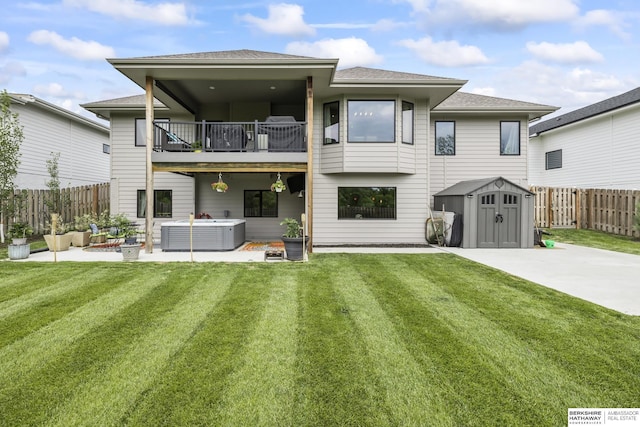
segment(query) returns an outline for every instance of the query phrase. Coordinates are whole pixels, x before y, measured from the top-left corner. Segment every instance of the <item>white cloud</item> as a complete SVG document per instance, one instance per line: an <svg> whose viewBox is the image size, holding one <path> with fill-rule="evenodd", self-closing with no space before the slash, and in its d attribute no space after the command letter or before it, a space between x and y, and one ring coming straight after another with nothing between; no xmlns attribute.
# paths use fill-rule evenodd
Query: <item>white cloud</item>
<svg viewBox="0 0 640 427"><path fill-rule="evenodd" d="M55 49L64 54L80 60L103 60L107 58L116 56L113 48L106 46L94 41L84 41L74 37L70 39L66 39L54 32L45 30L38 30L31 33L28 37L28 41L38 45L50 45Z"/></svg>
<svg viewBox="0 0 640 427"><path fill-rule="evenodd" d="M577 41L573 43L557 43L559 44L544 42L539 43L531 42L526 43L527 50L539 59L564 64L576 64L590 62L600 62L604 60L603 56L595 50L585 41Z"/></svg>
<svg viewBox="0 0 640 427"><path fill-rule="evenodd" d="M584 30L585 29L592 26L603 26L609 28L609 30L623 39L627 40L630 38L630 34L623 29L628 25L624 21L624 17L622 14L611 11L599 9L601 10L593 10L580 17L575 20L574 25L580 29Z"/></svg>
<svg viewBox="0 0 640 427"><path fill-rule="evenodd" d="M45 98L52 97L61 98L65 98L72 97L78 99L83 99L85 95L81 92L70 92L65 89L61 84L57 83L51 83L47 84L38 84L33 87L33 93L37 96Z"/></svg>
<svg viewBox="0 0 640 427"><path fill-rule="evenodd" d="M0 66L0 84L4 85L9 82L12 78L17 77L25 76L27 74L26 70L22 64L17 62L7 62L4 66Z"/></svg>
<svg viewBox="0 0 640 427"><path fill-rule="evenodd" d="M170 3L166 2L155 5L136 0L64 0L63 4L67 6L84 8L88 10L117 18L151 21L160 25L186 25L189 21L187 16L186 7L183 2L177 3Z"/></svg>
<svg viewBox="0 0 640 427"><path fill-rule="evenodd" d="M0 31L0 53L1 53L7 49L8 49L9 45L9 35L5 32Z"/></svg>
<svg viewBox="0 0 640 427"><path fill-rule="evenodd" d="M304 10L300 5L282 3L270 5L269 8L268 17L265 19L256 17L250 14L247 14L241 17L242 20L254 26L265 33L295 37L315 35L315 29L303 21Z"/></svg>
<svg viewBox="0 0 640 427"><path fill-rule="evenodd" d="M372 31L383 32L387 32L392 31L398 28L408 27L410 24L406 22L400 22L389 19L381 19L374 24L371 28Z"/></svg>
<svg viewBox="0 0 640 427"><path fill-rule="evenodd" d="M288 44L285 49L286 53L290 54L315 57L324 58L339 58L339 68L348 68L356 66L368 66L381 63L383 60L383 56L377 54L373 48L369 46L365 40L353 37L352 38L336 39L325 39L311 43L307 42L293 42Z"/></svg>
<svg viewBox="0 0 640 427"><path fill-rule="evenodd" d="M572 19L578 15L579 11L576 0L547 0L525 1L503 0L436 0L432 7L428 0L404 0L412 5L415 13L425 15L430 22L438 24L445 22L450 24L467 25L471 23L482 25L494 26L501 29L520 28L532 23L566 21Z"/></svg>
<svg viewBox="0 0 640 427"><path fill-rule="evenodd" d="M411 50L427 63L438 66L447 67L474 66L473 65L487 64L490 61L478 47L470 45L461 45L456 41L450 41L434 42L430 37L426 37L419 40L407 39L397 43Z"/></svg>
<svg viewBox="0 0 640 427"><path fill-rule="evenodd" d="M496 89L492 87L479 87L471 90L471 94L472 93L480 95L491 96L495 97L496 95Z"/></svg>

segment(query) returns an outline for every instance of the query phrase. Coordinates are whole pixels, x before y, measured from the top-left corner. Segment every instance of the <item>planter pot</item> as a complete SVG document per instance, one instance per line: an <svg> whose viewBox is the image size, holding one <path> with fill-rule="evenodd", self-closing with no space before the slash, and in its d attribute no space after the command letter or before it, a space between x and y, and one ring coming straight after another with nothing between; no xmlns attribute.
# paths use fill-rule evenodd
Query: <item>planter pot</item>
<svg viewBox="0 0 640 427"><path fill-rule="evenodd" d="M25 259L29 257L30 251L30 244L9 244L8 247L8 254L10 259L12 260Z"/></svg>
<svg viewBox="0 0 640 427"><path fill-rule="evenodd" d="M12 244L15 245L24 245L27 243L27 239L26 237L24 238L12 238Z"/></svg>
<svg viewBox="0 0 640 427"><path fill-rule="evenodd" d="M284 243L286 255L286 258L293 261L298 261L303 260L304 255L303 252L303 244L302 237L296 238L292 238L282 237L282 240ZM308 235L305 239L305 246L308 242L309 238Z"/></svg>
<svg viewBox="0 0 640 427"><path fill-rule="evenodd" d="M120 246L120 250L123 256L123 261L133 261L138 259L141 246L140 244L122 244Z"/></svg>
<svg viewBox="0 0 640 427"><path fill-rule="evenodd" d="M90 243L94 243L99 244L106 243L106 234L96 234L94 235L90 235Z"/></svg>
<svg viewBox="0 0 640 427"><path fill-rule="evenodd" d="M70 233L72 237L71 244L75 247L84 247L89 245L90 237L92 232L86 231L83 232L77 231Z"/></svg>
<svg viewBox="0 0 640 427"><path fill-rule="evenodd" d="M54 237L55 239L55 250L59 252L60 251L65 251L69 250L72 238L71 234L65 234L63 235L54 235L56 236L48 235L44 235L45 240L50 251L53 251Z"/></svg>

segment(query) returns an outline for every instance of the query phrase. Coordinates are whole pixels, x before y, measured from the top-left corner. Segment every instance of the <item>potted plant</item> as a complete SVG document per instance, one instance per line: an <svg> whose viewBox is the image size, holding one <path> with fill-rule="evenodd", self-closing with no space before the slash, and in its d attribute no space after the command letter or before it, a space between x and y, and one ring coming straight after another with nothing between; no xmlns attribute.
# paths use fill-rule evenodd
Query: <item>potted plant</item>
<svg viewBox="0 0 640 427"><path fill-rule="evenodd" d="M228 186L222 179L222 173L219 173L219 178L217 182L212 182L211 185L212 189L217 191L218 192L225 192L228 190Z"/></svg>
<svg viewBox="0 0 640 427"><path fill-rule="evenodd" d="M81 216L76 216L74 219L74 231L71 232L72 237L71 244L75 247L84 247L89 245L91 233L90 224L95 222L91 214L85 214Z"/></svg>
<svg viewBox="0 0 640 427"><path fill-rule="evenodd" d="M57 222L55 230L52 229L53 233L43 235L50 251L65 251L69 250L72 238L72 234L67 234L68 226L60 218Z"/></svg>
<svg viewBox="0 0 640 427"><path fill-rule="evenodd" d="M141 248L141 244L137 243L132 244L120 244L120 251L123 257L123 261L131 261L139 259L139 253Z"/></svg>
<svg viewBox="0 0 640 427"><path fill-rule="evenodd" d="M286 189L286 187L281 179L281 177L280 173L278 173L276 181L271 185L271 191L280 192L281 192Z"/></svg>
<svg viewBox="0 0 640 427"><path fill-rule="evenodd" d="M8 235L12 238L12 244L17 245L23 245L27 243L27 237L33 235L33 229L28 223L24 222L15 222L9 227L9 231Z"/></svg>
<svg viewBox="0 0 640 427"><path fill-rule="evenodd" d="M202 150L202 142L199 140L195 140L191 145L193 152L198 153L200 153Z"/></svg>
<svg viewBox="0 0 640 427"><path fill-rule="evenodd" d="M296 261L303 260L304 258L302 230L298 221L293 218L286 218L279 224L287 227L282 237L282 240L284 244L287 259ZM309 237L305 235L304 244L308 243Z"/></svg>

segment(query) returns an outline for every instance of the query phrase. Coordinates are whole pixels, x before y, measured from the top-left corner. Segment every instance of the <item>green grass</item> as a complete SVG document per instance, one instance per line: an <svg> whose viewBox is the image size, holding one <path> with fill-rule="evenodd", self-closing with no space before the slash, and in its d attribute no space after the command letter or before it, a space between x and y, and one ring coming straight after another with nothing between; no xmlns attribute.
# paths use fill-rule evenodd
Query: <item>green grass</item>
<svg viewBox="0 0 640 427"><path fill-rule="evenodd" d="M569 407L639 407L640 399L640 319L605 309L449 254L417 255L315 254L309 263L196 263L0 263L0 426L128 425L323 426L334 425L373 426L401 425L466 426L507 425L564 425Z"/></svg>
<svg viewBox="0 0 640 427"><path fill-rule="evenodd" d="M612 234L594 230L576 229L565 229L555 228L544 230L551 235L544 235L542 239L549 239L561 242L602 249L627 253L631 254L640 255L640 239Z"/></svg>

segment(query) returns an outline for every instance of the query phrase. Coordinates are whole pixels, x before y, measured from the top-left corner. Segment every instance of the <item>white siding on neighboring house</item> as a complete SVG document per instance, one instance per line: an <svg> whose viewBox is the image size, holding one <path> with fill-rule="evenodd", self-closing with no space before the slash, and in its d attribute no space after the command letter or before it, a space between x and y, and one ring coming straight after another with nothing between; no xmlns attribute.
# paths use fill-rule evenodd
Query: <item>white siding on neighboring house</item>
<svg viewBox="0 0 640 427"><path fill-rule="evenodd" d="M617 110L544 132L530 138L529 181L531 185L559 187L629 189L640 189L640 175L639 171L640 157L640 104L629 108ZM545 153L562 149L562 168L545 170Z"/></svg>
<svg viewBox="0 0 640 427"><path fill-rule="evenodd" d="M61 187L72 187L109 182L110 176L110 155L103 152L103 144L110 145L109 130L98 125L85 124L82 120L76 120L66 115L60 114L49 108L44 108L32 101L24 104L12 103L11 110L19 115L19 121L23 129L24 140L20 150L20 163L15 181L17 188L24 189L47 189L46 184L50 179L46 162L52 158L52 153L60 153L58 162L60 183Z"/></svg>
<svg viewBox="0 0 640 427"><path fill-rule="evenodd" d="M414 145L400 144L399 139L395 144L347 143L344 132L339 145L322 146L322 102L314 106L314 138L313 219L314 245L399 243L408 244L425 244L424 234L427 211L426 197L427 193L427 145L428 113L426 100L416 100L414 104ZM338 187L396 187L396 219L338 219ZM364 171L378 171L374 173L327 173L325 161L325 148L333 155L335 151L344 150L349 154L344 156L350 164L350 172L357 170L357 165L361 165ZM415 152L415 156L411 160L413 174L398 173L398 153L402 153L400 158L405 158L408 152ZM377 149L375 154L370 153L372 148ZM394 155L390 155L389 150L393 151Z"/></svg>
<svg viewBox="0 0 640 427"><path fill-rule="evenodd" d="M486 117L478 116L445 115L431 112L431 120L429 153L430 177L430 194L432 195L461 181L501 176L527 189L527 159L528 121L521 117L497 116ZM455 155L435 155L435 121L455 121ZM520 121L520 155L500 155L500 121Z"/></svg>
<svg viewBox="0 0 640 427"><path fill-rule="evenodd" d="M111 187L111 214L123 213L130 219L135 220L144 229L145 218L136 218L137 212L137 190L144 190L146 186L146 171L145 167L146 147L142 146L135 147L135 118L143 118L143 114L133 115L113 114L111 119L112 139L112 174L117 180ZM189 214L195 210L194 200L195 184L193 178L187 176L165 172L154 172L154 190L172 190L172 218L154 218L154 240L160 240L160 227L163 222L189 218ZM194 120L191 118L179 117L174 120Z"/></svg>

